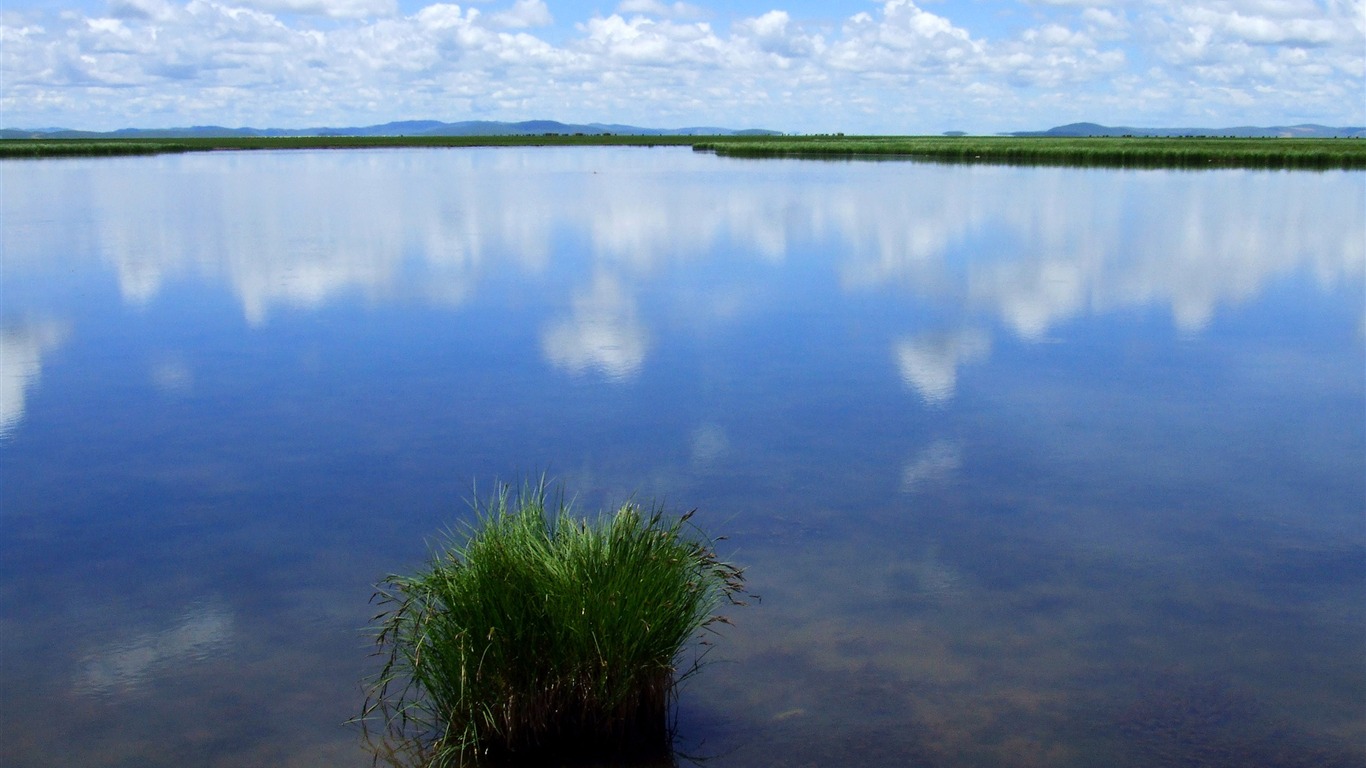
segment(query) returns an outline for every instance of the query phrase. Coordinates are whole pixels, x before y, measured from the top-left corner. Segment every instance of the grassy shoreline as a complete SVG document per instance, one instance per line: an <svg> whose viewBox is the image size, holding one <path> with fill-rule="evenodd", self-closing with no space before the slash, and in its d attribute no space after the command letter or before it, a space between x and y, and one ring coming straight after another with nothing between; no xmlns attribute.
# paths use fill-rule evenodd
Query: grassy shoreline
<svg viewBox="0 0 1366 768"><path fill-rule="evenodd" d="M1052 165L1145 168L1366 169L1366 141L1354 139L1253 139L1190 137L1172 138L1093 137L1082 138L1031 137L761 137L742 142L701 140L693 149L734 157L767 157L897 159L943 162L1024 165Z"/></svg>
<svg viewBox="0 0 1366 768"><path fill-rule="evenodd" d="M579 135L554 134L537 136L463 136L449 137L393 136L358 137L348 136L275 137L207 137L148 139L97 138L61 139L0 139L0 158L31 158L218 151L404 148L447 148L525 146L619 146L694 145L701 137L692 136Z"/></svg>
<svg viewBox="0 0 1366 768"><path fill-rule="evenodd" d="M35 158L150 154L235 150L343 149L416 147L439 148L529 146L691 146L694 150L741 158L884 159L937 162L1030 165L1054 165L1141 168L1366 169L1366 139L1207 138L1203 137L1162 138L1106 137L1082 138L1027 137L845 136L727 136L555 135L531 136L387 137L252 137L140 139L0 139L0 158Z"/></svg>

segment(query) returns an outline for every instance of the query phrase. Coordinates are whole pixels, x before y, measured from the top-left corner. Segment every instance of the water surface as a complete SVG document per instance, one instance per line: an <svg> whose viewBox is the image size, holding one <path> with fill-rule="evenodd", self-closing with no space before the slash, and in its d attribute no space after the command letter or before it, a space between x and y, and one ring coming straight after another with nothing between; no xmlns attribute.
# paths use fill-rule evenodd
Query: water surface
<svg viewBox="0 0 1366 768"><path fill-rule="evenodd" d="M940 766L1361 765L1366 759L1366 179L1360 172L1140 171L722 159L671 147L224 153L0 163L3 290L0 384L0 728L8 766L368 765L356 732L341 725L360 708L371 584L423 561L428 537L465 517L472 485L551 472L591 511L634 494L691 509L745 566L762 602L742 610L679 701L679 748L721 767L836 765Z"/></svg>

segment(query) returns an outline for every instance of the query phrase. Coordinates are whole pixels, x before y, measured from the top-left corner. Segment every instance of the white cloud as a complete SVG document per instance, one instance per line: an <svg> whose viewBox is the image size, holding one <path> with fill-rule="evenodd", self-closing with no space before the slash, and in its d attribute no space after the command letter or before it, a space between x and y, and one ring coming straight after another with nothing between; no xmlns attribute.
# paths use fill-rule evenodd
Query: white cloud
<svg viewBox="0 0 1366 768"><path fill-rule="evenodd" d="M618 15L592 19L585 25L587 34L581 44L581 49L602 58L609 65L642 65L673 68L683 63L715 67L723 61L726 46L707 23L678 23L670 21L658 21L642 17L633 17L628 20Z"/></svg>
<svg viewBox="0 0 1366 768"><path fill-rule="evenodd" d="M552 15L544 0L516 0L514 6L509 10L496 13L491 15L491 21L495 26L514 29L520 29L549 26L555 22Z"/></svg>
<svg viewBox="0 0 1366 768"><path fill-rule="evenodd" d="M234 0L234 4L245 6L272 13L289 13L324 16L336 18L362 18L393 15L397 10L396 0ZM156 0L121 0L121 2L150 3Z"/></svg>
<svg viewBox="0 0 1366 768"><path fill-rule="evenodd" d="M117 18L137 18L161 21L173 20L179 8L167 0L111 0L108 7L111 15Z"/></svg>
<svg viewBox="0 0 1366 768"><path fill-rule="evenodd" d="M1032 44L1049 48L1064 47L1079 48L1084 49L1093 47L1094 43L1089 36L1084 33L1072 30L1059 24L1049 24L1041 27L1028 30L1021 36L1021 43Z"/></svg>
<svg viewBox="0 0 1366 768"><path fill-rule="evenodd" d="M766 13L758 17L741 21L734 25L734 33L739 38L748 38L760 51L786 58L803 58L823 53L826 47L823 36L805 33L799 25L793 22L787 12L775 10Z"/></svg>
<svg viewBox="0 0 1366 768"><path fill-rule="evenodd" d="M1081 119L1130 124L1216 124L1314 122L1348 125L1366 123L1363 10L1360 2L1242 0L1035 4L1028 29L983 27L949 3L923 7L910 0L887 0L835 23L806 19L783 7L714 27L708 7L655 0L623 0L608 17L555 19L544 0L506 0L479 6L433 3L399 16L392 0L113 0L105 14L50 13L21 0L0 15L0 63L7 79L0 106L9 127L64 125L91 129L219 123L282 127L361 124L413 117L635 122L663 126L718 124L809 131L935 132L949 128L989 131L1034 128Z"/></svg>
<svg viewBox="0 0 1366 768"><path fill-rule="evenodd" d="M863 12L850 18L842 30L842 38L830 48L830 64L839 69L857 72L912 74L920 76L953 74L957 70L968 70L978 63L985 52L983 45L973 39L967 30L955 26L947 19L922 10L909 0L888 0L883 6L880 18Z"/></svg>
<svg viewBox="0 0 1366 768"><path fill-rule="evenodd" d="M683 2L665 3L658 0L623 0L616 8L617 13L626 15L635 14L677 19L699 19L706 16L706 11L698 6Z"/></svg>
<svg viewBox="0 0 1366 768"><path fill-rule="evenodd" d="M1220 41L1226 44L1246 43L1253 45L1284 45L1294 47L1317 47L1337 41L1348 42L1352 37L1352 28L1328 17L1310 18L1273 15L1247 14L1215 6L1189 6L1177 12L1176 19L1186 25L1192 35Z"/></svg>
<svg viewBox="0 0 1366 768"><path fill-rule="evenodd" d="M1114 33L1121 32L1127 28L1128 24L1127 20L1122 13L1117 13L1108 9L1096 8L1086 8L1080 16L1094 30L1102 30L1108 33Z"/></svg>
<svg viewBox="0 0 1366 768"><path fill-rule="evenodd" d="M1050 24L1025 30L1017 40L1009 41L999 46L989 66L993 70L1008 83L1034 88L1060 89L1067 85L1092 81L1103 75L1119 71L1126 61L1125 54L1119 50L1100 50L1095 41L1087 32L1075 30L1058 24Z"/></svg>

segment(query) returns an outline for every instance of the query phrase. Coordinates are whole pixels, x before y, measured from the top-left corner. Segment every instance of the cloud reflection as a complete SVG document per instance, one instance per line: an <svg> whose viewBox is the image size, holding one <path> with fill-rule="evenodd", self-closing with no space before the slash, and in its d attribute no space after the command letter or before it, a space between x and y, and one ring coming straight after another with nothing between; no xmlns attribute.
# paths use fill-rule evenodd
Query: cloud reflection
<svg viewBox="0 0 1366 768"><path fill-rule="evenodd" d="M77 692L90 695L104 695L133 692L164 667L179 666L203 660L216 652L230 640L233 630L232 615L220 608L207 605L197 605L185 612L173 626L162 631L143 633L98 651L87 658L76 680Z"/></svg>
<svg viewBox="0 0 1366 768"><path fill-rule="evenodd" d="M919 451L903 468L901 487L903 492L914 492L926 484L945 482L962 467L962 448L956 443L940 440Z"/></svg>
<svg viewBox="0 0 1366 768"><path fill-rule="evenodd" d="M38 382L41 373L43 356L61 345L69 333L65 324L50 320L30 322L4 328L0 333L0 438L9 435L22 419L26 409L27 392Z"/></svg>
<svg viewBox="0 0 1366 768"><path fill-rule="evenodd" d="M984 332L973 330L948 331L922 334L897 342L895 346L895 354L903 382L918 393L928 405L937 406L947 403L954 395L957 384L958 370L961 366L982 360L989 354L991 346L990 339Z"/></svg>
<svg viewBox="0 0 1366 768"><path fill-rule="evenodd" d="M730 441L724 428L714 423L704 423L695 429L690 436L690 450L692 465L697 468L708 468L724 457L730 446Z"/></svg>
<svg viewBox="0 0 1366 768"><path fill-rule="evenodd" d="M545 354L551 363L577 376L591 369L598 371L610 380L623 381L634 377L641 368L649 345L648 334L638 319L635 303L618 280L601 274L588 290L578 292L573 299L571 316L554 322L544 332L542 343Z"/></svg>
<svg viewBox="0 0 1366 768"><path fill-rule="evenodd" d="M1366 279L1364 188L1350 173L1183 172L944 166L922 164L739 162L674 149L504 150L185 155L126 165L87 165L80 180L90 205L89 232L68 233L36 225L55 199L68 199L72 180L18 179L35 194L6 198L4 214L32 239L6 236L7 274L51 263L54 254L84 254L113 266L128 304L152 303L174 280L210 279L231 285L250 324L263 325L280 308L311 310L339 300L457 306L473 300L494 278L514 272L520 280L562 268L555 278L573 292L572 310L545 329L541 348L549 364L576 374L594 370L616 380L636 376L652 345L638 298L651 280L676 279L691 312L708 312L707 292L741 307L770 288L734 266L746 262L777 270L799 265L813 250L835 267L845 291L898 293L911 301L973 314L973 326L999 324L1022 339L1037 341L1076 317L1139 308L1164 307L1179 330L1198 334L1222 308L1250 300L1278 279L1305 272L1327 288ZM960 367L989 355L989 341L977 330L933 335L912 327L893 350L907 384L933 404L951 399ZM694 284L676 271L681 264L707 273Z"/></svg>
<svg viewBox="0 0 1366 768"><path fill-rule="evenodd" d="M184 361L177 359L166 359L155 362L151 367L150 377L153 384L158 390L167 395L186 395L193 389L194 381L193 373Z"/></svg>

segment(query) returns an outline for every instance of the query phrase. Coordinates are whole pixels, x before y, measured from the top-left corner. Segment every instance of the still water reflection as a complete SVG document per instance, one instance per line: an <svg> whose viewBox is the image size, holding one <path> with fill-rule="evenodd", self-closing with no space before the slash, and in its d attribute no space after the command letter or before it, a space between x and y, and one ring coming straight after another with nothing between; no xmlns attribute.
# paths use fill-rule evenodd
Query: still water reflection
<svg viewBox="0 0 1366 768"><path fill-rule="evenodd" d="M680 703L680 747L720 765L1362 765L1366 751L1366 186L1360 173L1174 172L727 160L673 148L241 153L0 164L4 302L0 381L0 622L4 743L9 765L364 765L355 733L339 725L359 707L370 582L423 558L425 537L459 519L472 482L551 470L590 508L635 493L695 507L709 529L729 534L763 604L747 609Z"/></svg>

